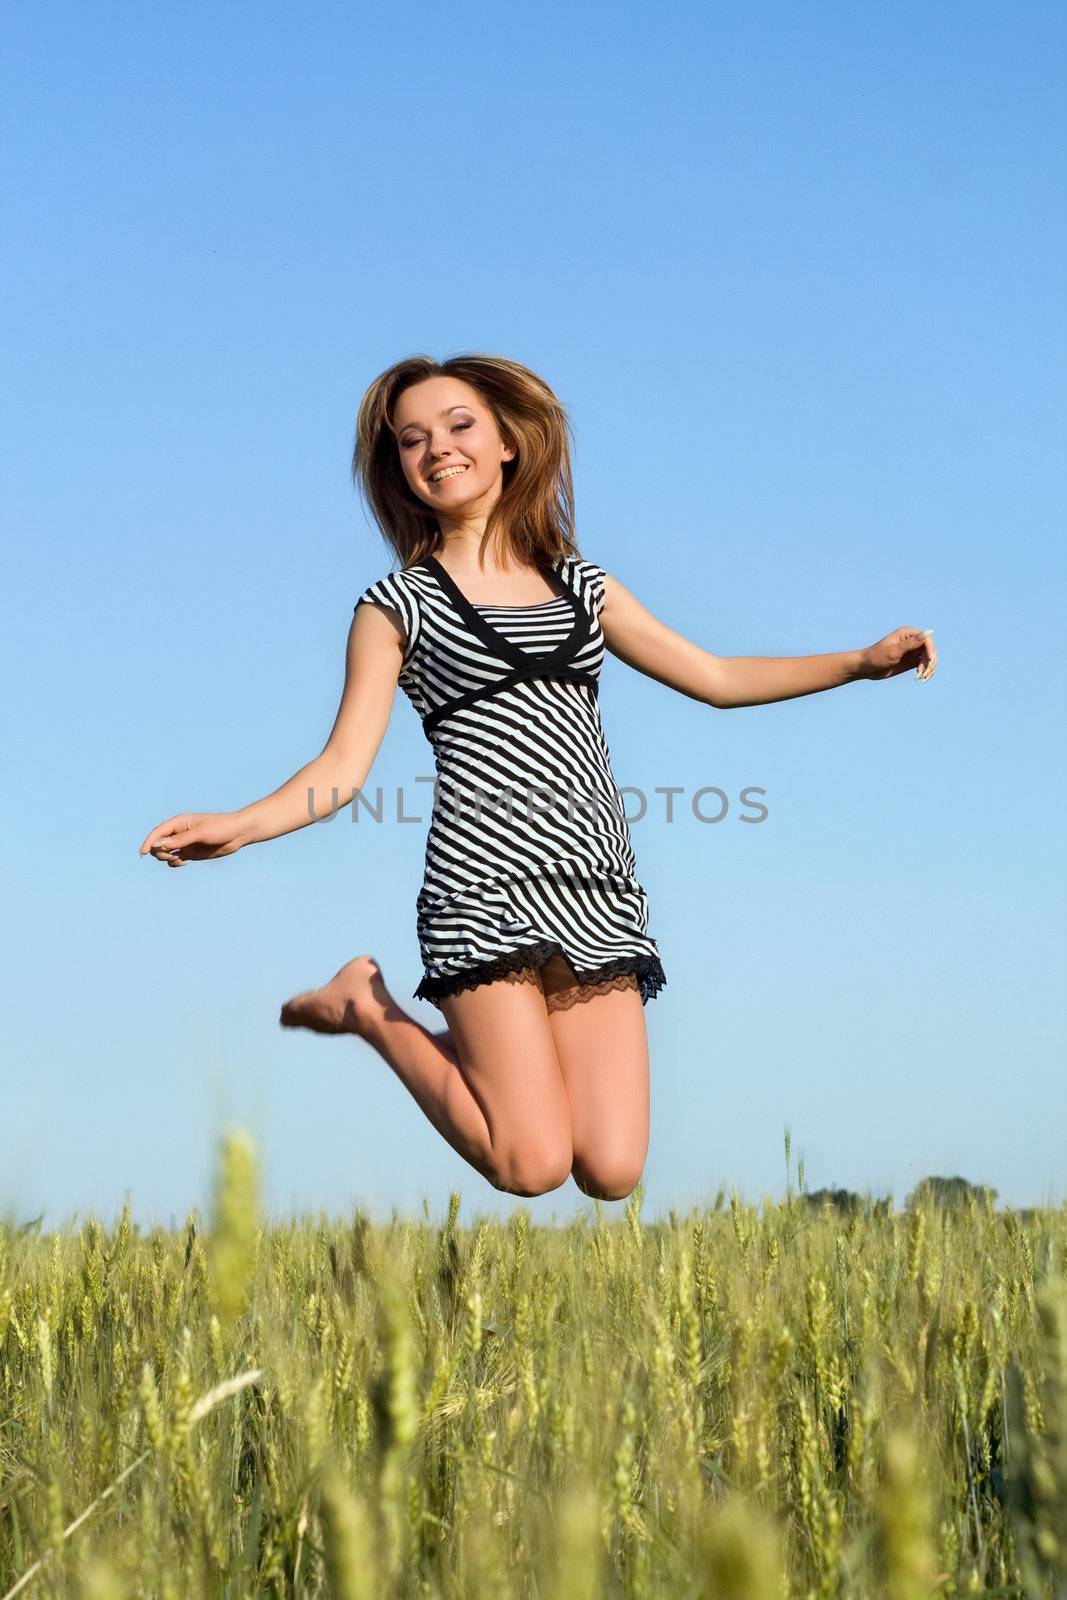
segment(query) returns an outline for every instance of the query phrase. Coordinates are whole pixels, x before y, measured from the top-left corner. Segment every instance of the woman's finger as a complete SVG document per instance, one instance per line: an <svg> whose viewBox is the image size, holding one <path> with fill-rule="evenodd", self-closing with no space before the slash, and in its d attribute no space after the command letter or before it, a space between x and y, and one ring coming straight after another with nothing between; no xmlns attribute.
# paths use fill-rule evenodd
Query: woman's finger
<svg viewBox="0 0 1067 1600"><path fill-rule="evenodd" d="M139 851L143 854L153 849L160 839L168 836L177 819L173 818L156 826L146 836Z"/></svg>
<svg viewBox="0 0 1067 1600"><path fill-rule="evenodd" d="M169 861L176 855L181 846L158 841L152 848L151 854L160 860Z"/></svg>
<svg viewBox="0 0 1067 1600"><path fill-rule="evenodd" d="M164 841L170 842L176 834L181 832L189 826L190 819L188 814L179 814L158 825L146 837L141 847L142 854Z"/></svg>
<svg viewBox="0 0 1067 1600"><path fill-rule="evenodd" d="M161 847L169 853L174 854L186 849L197 842L198 834L194 831L169 840L161 841Z"/></svg>
<svg viewBox="0 0 1067 1600"><path fill-rule="evenodd" d="M909 631L909 636L913 643L909 645L909 650L920 649L920 659L916 665L915 672L916 680L925 681L931 661L932 639L932 629L914 629Z"/></svg>
<svg viewBox="0 0 1067 1600"><path fill-rule="evenodd" d="M195 841L199 837L198 828L186 822L164 834L157 842L167 847L182 847Z"/></svg>

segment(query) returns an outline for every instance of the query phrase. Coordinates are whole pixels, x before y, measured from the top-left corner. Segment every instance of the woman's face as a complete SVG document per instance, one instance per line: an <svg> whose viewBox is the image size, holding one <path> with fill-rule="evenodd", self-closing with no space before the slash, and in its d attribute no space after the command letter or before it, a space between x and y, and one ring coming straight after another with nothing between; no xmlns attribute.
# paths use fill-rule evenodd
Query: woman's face
<svg viewBox="0 0 1067 1600"><path fill-rule="evenodd" d="M491 412L476 390L466 383L451 376L438 375L418 382L405 389L395 403L392 423L404 475L414 494L447 517L487 509L497 500L502 486L502 462L513 459L517 451L504 445Z"/></svg>

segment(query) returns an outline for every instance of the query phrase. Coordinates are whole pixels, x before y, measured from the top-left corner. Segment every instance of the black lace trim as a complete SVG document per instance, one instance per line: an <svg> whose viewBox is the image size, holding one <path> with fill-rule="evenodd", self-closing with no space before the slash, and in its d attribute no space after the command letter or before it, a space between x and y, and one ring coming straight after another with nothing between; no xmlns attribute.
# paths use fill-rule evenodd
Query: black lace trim
<svg viewBox="0 0 1067 1600"><path fill-rule="evenodd" d="M553 954L563 956L571 966L580 985L592 985L623 974L635 975L643 1004L659 993L667 981L660 959L653 955L631 955L616 957L594 968L579 970L558 941L542 940L523 945L458 972L439 977L424 976L412 997L436 1002L441 998L482 985L527 967L543 965Z"/></svg>

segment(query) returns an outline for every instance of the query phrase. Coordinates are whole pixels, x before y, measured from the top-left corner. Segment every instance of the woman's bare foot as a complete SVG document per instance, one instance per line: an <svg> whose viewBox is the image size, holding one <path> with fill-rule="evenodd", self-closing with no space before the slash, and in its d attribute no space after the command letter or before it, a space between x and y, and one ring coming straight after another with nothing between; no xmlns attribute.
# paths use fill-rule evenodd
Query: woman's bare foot
<svg viewBox="0 0 1067 1600"><path fill-rule="evenodd" d="M300 993L282 1005L279 1021L281 1026L307 1028L312 1031L331 1034L348 1033L362 1035L368 1014L375 1007L382 1008L389 1000L376 960L371 955L361 955L346 963L329 982L320 988Z"/></svg>

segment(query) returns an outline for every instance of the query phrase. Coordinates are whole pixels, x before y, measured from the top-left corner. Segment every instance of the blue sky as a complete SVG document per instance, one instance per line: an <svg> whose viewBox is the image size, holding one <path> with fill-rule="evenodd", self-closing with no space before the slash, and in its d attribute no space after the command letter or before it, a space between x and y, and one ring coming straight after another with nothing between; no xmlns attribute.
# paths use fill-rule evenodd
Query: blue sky
<svg viewBox="0 0 1067 1600"><path fill-rule="evenodd" d="M0 1206L16 1217L114 1216L126 1198L146 1224L207 1206L219 1130L242 1122L259 1141L270 1210L442 1212L456 1187L468 1212L513 1209L449 1148L370 1046L280 1030L280 1002L370 950L403 1004L421 976L415 924L433 757L402 694L371 778L418 823L334 822L176 873L136 852L149 828L180 810L233 810L273 790L320 750L337 710L352 602L392 561L347 478L355 409L370 379L405 353L502 352L542 372L572 414L579 545L671 626L720 655L799 655L862 647L901 625L933 627L942 662L929 685L908 676L725 714L684 698L608 657L600 706L616 777L654 802L631 830L669 985L645 1008L653 1057L646 1216L701 1203L733 1185L751 1203L785 1190L784 1126L807 1182L903 1196L924 1173L962 1174L1020 1205L1063 1199L1066 1144L1062 688L1065 360L1064 9L1056 4L784 4L392 7L228 1L225 5L10 4L4 18L3 516L8 530L7 1062L0 1120ZM721 823L666 817L656 787L718 785L731 801ZM573 1185L523 1202L544 1222L593 1206ZM762 787L766 822L745 823L744 788Z"/></svg>

